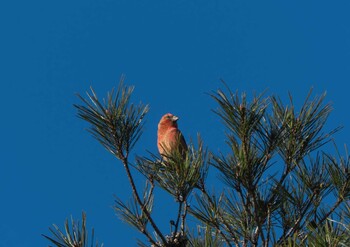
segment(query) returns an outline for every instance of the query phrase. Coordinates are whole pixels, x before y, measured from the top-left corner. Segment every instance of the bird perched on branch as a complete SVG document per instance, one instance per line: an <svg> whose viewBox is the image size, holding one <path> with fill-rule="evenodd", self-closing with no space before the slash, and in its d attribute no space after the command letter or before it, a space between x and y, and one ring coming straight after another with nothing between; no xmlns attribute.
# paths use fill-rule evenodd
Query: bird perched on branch
<svg viewBox="0 0 350 247"><path fill-rule="evenodd" d="M161 119L158 125L158 138L157 143L159 152L165 160L169 155L180 154L184 158L186 157L187 145L185 140L181 132L178 128L177 122L179 118L171 113L166 113Z"/></svg>

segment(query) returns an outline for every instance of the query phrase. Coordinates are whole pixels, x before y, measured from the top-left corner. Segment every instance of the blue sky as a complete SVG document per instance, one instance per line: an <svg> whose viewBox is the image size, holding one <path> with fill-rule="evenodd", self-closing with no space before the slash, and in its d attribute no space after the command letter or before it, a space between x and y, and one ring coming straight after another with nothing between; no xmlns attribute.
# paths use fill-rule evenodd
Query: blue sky
<svg viewBox="0 0 350 247"><path fill-rule="evenodd" d="M221 87L220 79L224 79L232 90L246 91L250 95L268 89L267 94L277 94L285 99L290 91L297 102L302 101L312 86L317 95L327 90L327 100L333 103L334 110L328 124L330 128L343 125L344 129L335 137L340 148L347 142L350 131L349 105L350 59L350 1L250 1L216 0L172 1L168 0L140 1L127 0L29 1L16 0L0 2L0 80L2 87L1 105L0 192L0 247L47 246L48 242L39 235L48 233L48 227L55 223L61 226L67 217L79 218L83 209L87 214L89 228L94 227L97 238L107 246L135 246L135 239L139 234L117 219L112 209L114 194L126 200L131 193L121 164L106 151L84 130L88 125L77 118L72 104L79 103L75 93L83 94L91 85L102 98L110 88L117 86L121 75L126 74L126 84L135 85L134 102L148 103L150 107L144 134L135 149L135 154L146 154L146 149L156 153L156 128L163 113L172 112L180 117L179 125L187 140L195 138L198 131L212 151L224 150L224 129L211 110L217 106L206 93ZM158 190L156 220L164 222L161 227L167 229L173 201Z"/></svg>

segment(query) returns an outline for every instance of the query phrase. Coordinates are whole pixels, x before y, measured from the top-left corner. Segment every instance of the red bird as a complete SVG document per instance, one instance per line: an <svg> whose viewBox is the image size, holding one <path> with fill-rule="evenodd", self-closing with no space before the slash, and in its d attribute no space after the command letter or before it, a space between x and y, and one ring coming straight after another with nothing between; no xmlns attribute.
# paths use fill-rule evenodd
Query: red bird
<svg viewBox="0 0 350 247"><path fill-rule="evenodd" d="M181 154L185 158L187 150L187 145L185 140L181 132L178 128L177 121L180 118L170 113L166 113L161 119L158 125L158 138L157 142L159 153L164 157L177 153Z"/></svg>

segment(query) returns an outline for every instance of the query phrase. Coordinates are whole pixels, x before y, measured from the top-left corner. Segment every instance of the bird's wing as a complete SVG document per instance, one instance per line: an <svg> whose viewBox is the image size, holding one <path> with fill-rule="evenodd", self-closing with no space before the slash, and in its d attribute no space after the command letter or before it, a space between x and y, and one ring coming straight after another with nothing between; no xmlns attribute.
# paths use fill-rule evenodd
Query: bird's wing
<svg viewBox="0 0 350 247"><path fill-rule="evenodd" d="M174 129L169 130L168 135L168 140L172 142L173 143L169 143L171 147L171 145L177 145L178 151L182 154L184 154L187 150L187 145L184 137L180 130L176 128L172 128Z"/></svg>

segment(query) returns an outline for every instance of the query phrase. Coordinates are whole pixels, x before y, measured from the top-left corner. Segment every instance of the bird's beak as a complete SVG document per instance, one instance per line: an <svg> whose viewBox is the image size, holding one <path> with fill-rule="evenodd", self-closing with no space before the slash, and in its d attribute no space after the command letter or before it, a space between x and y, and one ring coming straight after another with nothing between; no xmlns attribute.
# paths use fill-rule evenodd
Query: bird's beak
<svg viewBox="0 0 350 247"><path fill-rule="evenodd" d="M173 122L176 122L179 118L180 117L174 116L172 118Z"/></svg>

